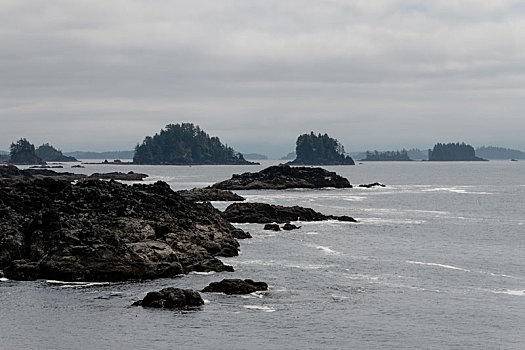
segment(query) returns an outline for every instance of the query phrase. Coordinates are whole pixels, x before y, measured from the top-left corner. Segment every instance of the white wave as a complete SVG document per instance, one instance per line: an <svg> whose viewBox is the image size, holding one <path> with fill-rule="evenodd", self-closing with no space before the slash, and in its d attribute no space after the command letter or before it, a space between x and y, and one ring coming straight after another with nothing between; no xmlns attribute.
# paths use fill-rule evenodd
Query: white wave
<svg viewBox="0 0 525 350"><path fill-rule="evenodd" d="M492 193L481 191L467 191L467 189L459 187L438 187L436 188L424 189L423 192L448 192L462 194L482 194L487 195L492 194Z"/></svg>
<svg viewBox="0 0 525 350"><path fill-rule="evenodd" d="M374 276L362 274L350 274L352 275L347 275L344 277L354 280L365 280L374 281L378 281L380 277L378 276Z"/></svg>
<svg viewBox="0 0 525 350"><path fill-rule="evenodd" d="M203 299L204 304L210 304L210 300L206 299Z"/></svg>
<svg viewBox="0 0 525 350"><path fill-rule="evenodd" d="M363 201L367 198L363 196L346 196L340 199L352 202L358 202Z"/></svg>
<svg viewBox="0 0 525 350"><path fill-rule="evenodd" d="M244 305L244 308L251 310L259 310L265 312L275 312L276 310L267 306L249 305Z"/></svg>
<svg viewBox="0 0 525 350"><path fill-rule="evenodd" d="M193 271L188 274L193 275L212 275L216 273L215 271L203 272Z"/></svg>
<svg viewBox="0 0 525 350"><path fill-rule="evenodd" d="M45 281L49 284L55 285L70 286L87 286L104 285L108 285L111 283L107 282L82 282L84 281L78 282L59 281L57 280L47 280Z"/></svg>
<svg viewBox="0 0 525 350"><path fill-rule="evenodd" d="M310 244L306 244L306 246L320 250L327 254L331 255L335 255L342 254L328 247L319 245Z"/></svg>
<svg viewBox="0 0 525 350"><path fill-rule="evenodd" d="M2 277L1 279L0 277L0 282L5 282L10 280L4 277Z"/></svg>
<svg viewBox="0 0 525 350"><path fill-rule="evenodd" d="M411 264L424 265L428 266L439 267L456 270L467 272L471 272L470 270L454 266L450 265L434 263L430 263L415 261L407 260L406 262Z"/></svg>
<svg viewBox="0 0 525 350"><path fill-rule="evenodd" d="M295 264L269 260L246 260L244 261L236 259L235 264L236 265L260 266L268 266L280 268L293 268L310 270L314 270L321 269L329 267L333 267L334 265L301 264Z"/></svg>
<svg viewBox="0 0 525 350"><path fill-rule="evenodd" d="M372 217L370 218L360 218L359 221L364 224L372 224L376 225L378 224L385 225L391 224L389 225L404 224L413 224L417 225L425 223L427 221L422 220L406 219L394 219L378 218Z"/></svg>
<svg viewBox="0 0 525 350"><path fill-rule="evenodd" d="M304 234L309 235L317 235L320 233L316 232L312 231L313 232L307 232Z"/></svg>
<svg viewBox="0 0 525 350"><path fill-rule="evenodd" d="M500 291L496 290L491 292L498 294L504 294L516 296L525 296L525 290L508 290Z"/></svg>

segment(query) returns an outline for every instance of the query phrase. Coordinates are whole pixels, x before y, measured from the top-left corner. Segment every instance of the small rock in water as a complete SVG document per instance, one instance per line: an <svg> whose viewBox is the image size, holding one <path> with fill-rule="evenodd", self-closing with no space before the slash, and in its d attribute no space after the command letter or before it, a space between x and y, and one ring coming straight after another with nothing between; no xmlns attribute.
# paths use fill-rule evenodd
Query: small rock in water
<svg viewBox="0 0 525 350"><path fill-rule="evenodd" d="M367 184L363 184L359 185L359 187L366 188L370 188L378 186L379 187L385 187L387 186L378 182L374 182L376 183Z"/></svg>
<svg viewBox="0 0 525 350"><path fill-rule="evenodd" d="M213 282L203 289L202 292L206 292L223 293L230 295L235 294L247 294L252 293L256 291L262 291L268 289L268 285L264 282L256 282L250 279L224 279L219 282Z"/></svg>
<svg viewBox="0 0 525 350"><path fill-rule="evenodd" d="M280 231L280 228L278 224L265 224L264 228L262 229L267 230L276 231Z"/></svg>
<svg viewBox="0 0 525 350"><path fill-rule="evenodd" d="M168 287L170 288L165 288L159 291L149 292L143 299L132 304L132 306L139 306L155 308L176 309L183 309L185 310L201 306L204 302L199 293L193 290Z"/></svg>
<svg viewBox="0 0 525 350"><path fill-rule="evenodd" d="M285 230L293 230L301 228L301 226L297 226L293 224L289 223L285 223L287 224L283 225L282 229Z"/></svg>

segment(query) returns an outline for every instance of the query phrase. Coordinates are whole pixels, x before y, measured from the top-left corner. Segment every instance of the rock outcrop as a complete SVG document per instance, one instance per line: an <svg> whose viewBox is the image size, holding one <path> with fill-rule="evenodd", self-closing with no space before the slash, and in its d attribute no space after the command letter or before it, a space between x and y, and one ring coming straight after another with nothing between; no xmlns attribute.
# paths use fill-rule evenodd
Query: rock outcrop
<svg viewBox="0 0 525 350"><path fill-rule="evenodd" d="M226 190L241 190L264 189L312 188L322 188L326 187L343 188L352 188L350 182L345 178L321 168L305 167L293 167L281 164L282 165L272 166L256 173L246 173L233 175L231 179L214 184L211 188Z"/></svg>
<svg viewBox="0 0 525 350"><path fill-rule="evenodd" d="M141 181L149 175L145 174L139 173L132 172L134 171L130 171L127 173L118 172L102 173L92 173L94 174L88 176L89 179L93 179L110 180L108 179L123 181Z"/></svg>
<svg viewBox="0 0 525 350"><path fill-rule="evenodd" d="M149 292L143 299L132 304L132 306L140 306L153 308L176 309L186 310L196 308L204 304L204 302L199 293L190 289L182 289L170 287L169 288L165 288L159 291Z"/></svg>
<svg viewBox="0 0 525 350"><path fill-rule="evenodd" d="M238 195L231 191L225 190L221 190L213 188L194 188L190 190L182 190L177 192L186 199L194 202L199 201L243 201L246 199L239 195Z"/></svg>
<svg viewBox="0 0 525 350"><path fill-rule="evenodd" d="M114 281L171 277L192 271L233 271L232 267L223 264L216 256L234 256L238 254L239 245L235 237L241 235L242 230L236 228L224 219L219 211L208 203L192 203L171 190L168 184L160 182L151 185L137 184L130 186L113 181L84 180L75 184L52 177L32 178L14 167L0 167L1 172L15 174L18 179L0 180L0 268L7 278L17 280L30 280L42 278L69 281Z"/></svg>
<svg viewBox="0 0 525 350"><path fill-rule="evenodd" d="M223 293L230 295L235 294L247 294L252 293L258 291L263 291L268 289L268 285L264 282L256 282L250 279L224 279L219 282L213 282L203 289L202 292Z"/></svg>
<svg viewBox="0 0 525 350"><path fill-rule="evenodd" d="M273 223L287 223L291 221L311 221L334 220L353 222L358 222L350 216L341 216L327 215L317 212L312 209L298 206L288 207L277 205L272 205L264 203L233 203L223 212L223 216L229 221L235 223L258 223L262 224Z"/></svg>
<svg viewBox="0 0 525 350"><path fill-rule="evenodd" d="M127 173L118 172L102 173L95 173L91 175L81 174L77 174L69 172L56 172L52 170L49 170L50 167L43 166L22 170L13 165L9 165L7 166L0 166L0 179L9 179L17 181L22 180L31 180L35 178L53 177L54 179L59 180L70 181L90 179L109 180L132 181L141 181L148 176L147 174L137 173L131 171Z"/></svg>
<svg viewBox="0 0 525 350"><path fill-rule="evenodd" d="M385 187L387 186L378 182L373 182L375 183L366 184L362 184L357 187L365 188L380 187Z"/></svg>

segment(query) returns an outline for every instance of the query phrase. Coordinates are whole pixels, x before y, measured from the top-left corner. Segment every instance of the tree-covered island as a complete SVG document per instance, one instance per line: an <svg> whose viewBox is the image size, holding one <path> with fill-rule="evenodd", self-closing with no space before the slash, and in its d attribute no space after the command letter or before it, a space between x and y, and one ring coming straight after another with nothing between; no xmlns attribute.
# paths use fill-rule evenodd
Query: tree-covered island
<svg viewBox="0 0 525 350"><path fill-rule="evenodd" d="M407 150L404 149L400 151L386 151L382 152L374 151L366 151L366 158L362 159L364 161L412 161L409 156Z"/></svg>
<svg viewBox="0 0 525 350"><path fill-rule="evenodd" d="M344 147L337 139L329 137L325 132L324 136L320 134L316 135L312 132L309 134L304 134L299 136L296 142L296 159L288 163L292 165L353 165L355 164L353 160L350 156L345 155Z"/></svg>
<svg viewBox="0 0 525 350"><path fill-rule="evenodd" d="M137 144L133 161L136 164L151 164L156 165L160 164L177 165L203 165L208 164L212 165L227 164L235 165L258 164L251 162L245 160L242 154L237 152L232 148L222 144L218 137L211 137L199 127L191 123L183 123L181 124L169 124L157 134L153 136L147 136L141 144Z"/></svg>
<svg viewBox="0 0 525 350"><path fill-rule="evenodd" d="M428 160L431 161L485 161L485 159L480 158L476 157L474 148L470 145L463 143L438 143L434 146L432 150L429 149L429 153Z"/></svg>

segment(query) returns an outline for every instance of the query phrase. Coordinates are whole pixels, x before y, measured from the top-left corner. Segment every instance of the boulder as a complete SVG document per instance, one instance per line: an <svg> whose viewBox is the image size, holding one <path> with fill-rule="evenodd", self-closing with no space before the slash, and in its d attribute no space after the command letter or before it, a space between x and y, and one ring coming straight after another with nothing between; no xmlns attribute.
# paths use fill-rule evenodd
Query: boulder
<svg viewBox="0 0 525 350"><path fill-rule="evenodd" d="M283 225L282 229L285 230L291 230L300 229L301 227L302 226L297 226L293 224L289 223L287 223Z"/></svg>
<svg viewBox="0 0 525 350"><path fill-rule="evenodd" d="M272 166L256 173L246 173L233 175L231 179L214 184L211 188L226 190L241 190L264 189L310 188L322 188L326 187L343 188L352 188L350 182L345 178L321 168L307 167L293 167L281 164L282 165Z"/></svg>
<svg viewBox="0 0 525 350"><path fill-rule="evenodd" d="M190 190L182 190L177 192L186 199L194 202L199 201L243 201L246 199L230 191L226 190L222 190L210 188L194 188Z"/></svg>
<svg viewBox="0 0 525 350"><path fill-rule="evenodd" d="M94 179L103 179L110 180L108 179L123 181L141 181L148 176L147 174L137 173L132 172L134 171L130 171L127 173L118 172L102 173L94 173L87 178Z"/></svg>
<svg viewBox="0 0 525 350"><path fill-rule="evenodd" d="M171 287L165 288L159 291L149 292L143 299L132 304L132 306L140 306L153 308L176 309L180 309L185 310L199 307L204 304L204 302L199 293L190 289L181 289Z"/></svg>
<svg viewBox="0 0 525 350"><path fill-rule="evenodd" d="M247 294L252 293L258 291L263 291L268 289L268 285L264 282L255 282L250 279L241 280L243 279L224 279L219 282L213 282L203 289L202 292L223 293L230 295L235 294Z"/></svg>
<svg viewBox="0 0 525 350"><path fill-rule="evenodd" d="M31 178L21 181L14 179L0 180L0 270L4 270L5 277L16 280L51 279L70 281L115 281L172 277L192 271L233 271L232 267L222 263L217 256L234 256L238 254L239 244L235 237L250 235L233 226L223 218L221 212L208 203L195 203L188 201L170 189L168 184L161 182L149 185L137 184L131 186L113 181L85 180L75 184L52 177ZM15 173L15 169L7 170Z"/></svg>
<svg viewBox="0 0 525 350"><path fill-rule="evenodd" d="M312 209L298 206L288 207L263 203L233 203L223 212L223 216L229 221L235 223L259 223L263 224L272 223L286 223L292 221L312 221L333 220L353 222L358 222L350 216L341 216L327 215L317 212Z"/></svg>

